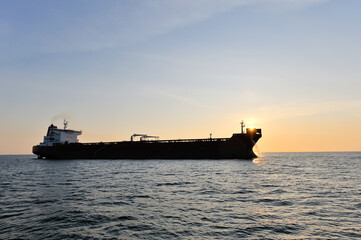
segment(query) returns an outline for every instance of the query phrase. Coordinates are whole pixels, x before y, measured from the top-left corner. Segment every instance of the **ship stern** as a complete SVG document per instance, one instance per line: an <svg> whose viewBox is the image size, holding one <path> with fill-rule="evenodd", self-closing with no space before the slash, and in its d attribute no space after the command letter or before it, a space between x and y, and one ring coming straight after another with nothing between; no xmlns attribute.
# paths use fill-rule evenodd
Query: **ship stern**
<svg viewBox="0 0 361 240"><path fill-rule="evenodd" d="M37 155L38 159L42 159L44 156L42 155L41 146L37 145L35 146L33 146L32 151L33 154Z"/></svg>

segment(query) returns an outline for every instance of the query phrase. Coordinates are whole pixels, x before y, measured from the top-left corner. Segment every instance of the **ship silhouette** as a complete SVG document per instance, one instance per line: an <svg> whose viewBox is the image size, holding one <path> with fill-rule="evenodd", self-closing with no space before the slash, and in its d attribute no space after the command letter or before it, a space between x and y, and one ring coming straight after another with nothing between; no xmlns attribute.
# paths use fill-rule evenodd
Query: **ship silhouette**
<svg viewBox="0 0 361 240"><path fill-rule="evenodd" d="M146 134L132 134L130 141L108 142L86 143L80 143L77 138L83 132L72 130L68 130L67 127L68 122L64 120L64 129L60 129L52 124L48 127L48 130L43 142L33 147L33 152L40 159L44 158L49 159L250 159L258 157L253 151L253 147L262 136L262 129L246 128L244 132L245 125L242 120L240 133L235 133L229 138L212 138L212 133L209 138L199 139L159 140L159 136L150 136ZM141 137L138 141L133 140L136 137Z"/></svg>

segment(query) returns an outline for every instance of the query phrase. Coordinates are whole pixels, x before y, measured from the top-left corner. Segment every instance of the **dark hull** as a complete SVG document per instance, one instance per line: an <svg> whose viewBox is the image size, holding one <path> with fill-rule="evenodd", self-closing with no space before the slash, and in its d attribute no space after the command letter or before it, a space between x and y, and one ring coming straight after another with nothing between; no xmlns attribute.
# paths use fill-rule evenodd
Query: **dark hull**
<svg viewBox="0 0 361 240"><path fill-rule="evenodd" d="M230 138L206 139L180 140L148 141L141 141L133 142L129 141L121 142L99 143L82 143L62 144L51 146L34 146L33 151L39 158L56 159L251 159L257 157L253 150L253 146L262 135L250 134L235 134Z"/></svg>

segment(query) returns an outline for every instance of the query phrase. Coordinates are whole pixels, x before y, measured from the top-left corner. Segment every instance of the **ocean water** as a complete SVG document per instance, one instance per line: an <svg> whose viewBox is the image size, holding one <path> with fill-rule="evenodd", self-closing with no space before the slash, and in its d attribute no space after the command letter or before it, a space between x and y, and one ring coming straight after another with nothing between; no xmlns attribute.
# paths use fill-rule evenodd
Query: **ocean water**
<svg viewBox="0 0 361 240"><path fill-rule="evenodd" d="M264 153L262 157L254 160L113 160L38 160L32 155L10 156L0 156L0 239L361 239L361 151L352 153Z"/></svg>

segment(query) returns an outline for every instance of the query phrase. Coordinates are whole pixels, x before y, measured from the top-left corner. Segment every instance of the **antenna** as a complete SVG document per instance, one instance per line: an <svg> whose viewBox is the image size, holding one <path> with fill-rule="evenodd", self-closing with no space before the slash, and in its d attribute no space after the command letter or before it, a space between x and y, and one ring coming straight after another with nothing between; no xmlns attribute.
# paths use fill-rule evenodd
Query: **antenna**
<svg viewBox="0 0 361 240"><path fill-rule="evenodd" d="M65 118L64 121L64 130L67 128L68 122Z"/></svg>
<svg viewBox="0 0 361 240"><path fill-rule="evenodd" d="M243 134L244 133L244 129L245 125L244 121L242 119L241 126L241 133Z"/></svg>

